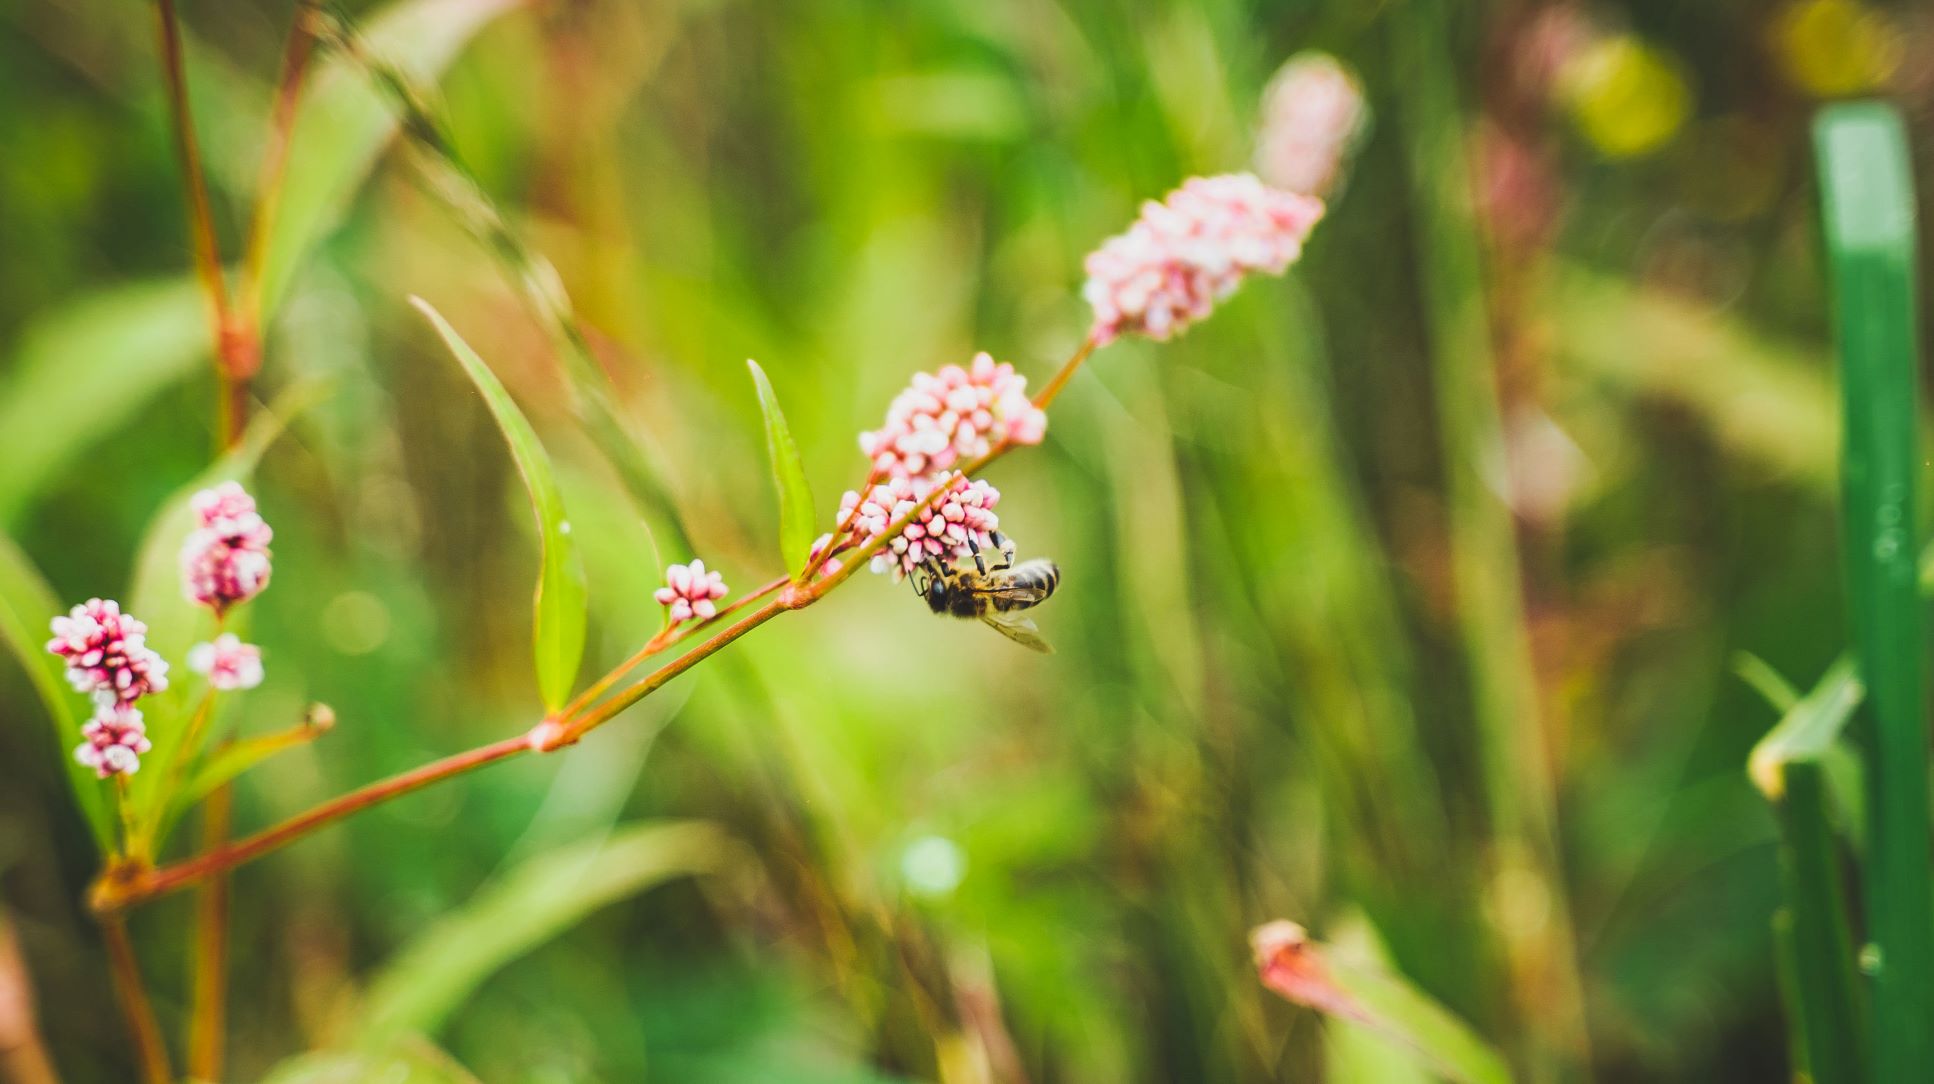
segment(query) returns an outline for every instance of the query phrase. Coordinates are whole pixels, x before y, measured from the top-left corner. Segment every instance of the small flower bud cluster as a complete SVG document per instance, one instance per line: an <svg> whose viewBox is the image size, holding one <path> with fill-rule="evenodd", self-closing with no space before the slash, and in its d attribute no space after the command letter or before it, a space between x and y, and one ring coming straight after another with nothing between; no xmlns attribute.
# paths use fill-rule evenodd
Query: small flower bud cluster
<svg viewBox="0 0 1934 1084"><path fill-rule="evenodd" d="M219 616L230 607L252 598L266 588L271 572L269 544L274 534L256 510L255 501L234 481L197 493L190 501L201 525L185 539L180 558L185 594L190 600L212 607Z"/></svg>
<svg viewBox="0 0 1934 1084"><path fill-rule="evenodd" d="M891 402L882 428L861 434L858 443L882 478L930 478L953 467L957 461L981 457L1002 443L1037 444L1045 437L1046 413L1031 402L1026 392L1026 378L1016 373L1011 363L999 363L982 351L965 367L949 364L932 374L921 373Z"/></svg>
<svg viewBox="0 0 1934 1084"><path fill-rule="evenodd" d="M95 717L82 727L83 741L75 750L75 757L78 762L94 770L101 780L116 775L132 775L140 769L140 756L151 749L151 742L146 736L142 713L129 702L100 707Z"/></svg>
<svg viewBox="0 0 1934 1084"><path fill-rule="evenodd" d="M666 586L657 590L654 596L659 603L667 607L670 621L676 624L692 619L708 620L717 614L716 600L724 598L729 591L719 572L707 570L702 560L695 559L688 565L671 564L666 571Z"/></svg>
<svg viewBox="0 0 1934 1084"><path fill-rule="evenodd" d="M1269 187L1251 173L1189 179L1162 202L1146 201L1139 219L1126 232L1110 239L1086 259L1087 280L1082 291L1096 314L1090 337L1099 346L1123 334L1136 332L1164 341L1210 313L1215 303L1231 294L1249 273L1280 274L1300 256L1304 241L1323 213L1323 203L1316 198Z"/></svg>
<svg viewBox="0 0 1934 1084"><path fill-rule="evenodd" d="M1256 150L1257 173L1269 184L1288 192L1322 197L1335 186L1368 126L1369 115L1361 85L1339 61L1325 53L1307 52L1291 57L1277 72L1264 91Z"/></svg>
<svg viewBox="0 0 1934 1084"><path fill-rule="evenodd" d="M223 633L212 642L195 645L188 654L187 664L190 669L207 676L210 686L217 690L230 691L254 688L263 681L264 673L260 647L242 642L234 633Z"/></svg>
<svg viewBox="0 0 1934 1084"><path fill-rule="evenodd" d="M838 518L843 523L852 514L854 542L862 547L886 532L893 522L913 511L940 484L946 493L912 520L901 533L871 559L872 572L892 572L896 580L913 571L922 562L933 557L945 564L971 558L974 545L988 551L998 548L992 537L1000 522L993 510L999 499L999 491L985 482L954 474L939 481L897 478L871 488L865 496L850 490L843 497Z"/></svg>
<svg viewBox="0 0 1934 1084"><path fill-rule="evenodd" d="M91 696L97 705L97 716L83 727L83 741L74 754L102 778L138 771L140 755L150 748L139 710L133 706L140 697L167 689L167 662L145 645L146 624L122 612L116 601L94 598L51 620L52 637L46 650L65 659L68 679L77 691Z"/></svg>
<svg viewBox="0 0 1934 1084"><path fill-rule="evenodd" d="M95 598L73 608L68 615L55 617L50 624L54 637L47 644L47 650L66 659L68 679L76 691L92 696L100 706L132 702L144 695L166 689L168 663L145 645L146 624L123 612L116 601Z"/></svg>

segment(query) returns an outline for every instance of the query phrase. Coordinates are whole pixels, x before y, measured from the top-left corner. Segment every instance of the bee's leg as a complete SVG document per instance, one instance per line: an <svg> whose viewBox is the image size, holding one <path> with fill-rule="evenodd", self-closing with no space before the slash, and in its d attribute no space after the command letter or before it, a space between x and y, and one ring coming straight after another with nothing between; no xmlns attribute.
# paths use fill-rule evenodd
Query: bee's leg
<svg viewBox="0 0 1934 1084"><path fill-rule="evenodd" d="M996 530L989 535L998 548L1002 563L993 567L995 571L1007 570L1013 566L1015 555L1012 541Z"/></svg>
<svg viewBox="0 0 1934 1084"><path fill-rule="evenodd" d="M970 534L966 540L977 569L983 576L987 574L988 568L982 557L980 548Z"/></svg>
<svg viewBox="0 0 1934 1084"><path fill-rule="evenodd" d="M929 557L918 565L918 569L925 575L925 582L917 587L918 593L924 598L927 594L932 584L944 578L942 568L934 558Z"/></svg>
<svg viewBox="0 0 1934 1084"><path fill-rule="evenodd" d="M908 578L918 596L925 597L932 581L931 574L926 571L926 567L922 565L914 570Z"/></svg>

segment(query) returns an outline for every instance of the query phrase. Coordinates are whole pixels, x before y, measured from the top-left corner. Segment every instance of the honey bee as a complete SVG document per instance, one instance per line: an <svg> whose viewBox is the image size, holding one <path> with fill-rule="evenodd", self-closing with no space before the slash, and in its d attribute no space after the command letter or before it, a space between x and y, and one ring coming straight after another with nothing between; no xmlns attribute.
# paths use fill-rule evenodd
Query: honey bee
<svg viewBox="0 0 1934 1084"><path fill-rule="evenodd" d="M992 536L999 549L996 563L990 565L977 544L969 540L974 568L969 568L928 558L913 575L914 588L935 614L963 618L976 618L1021 645L1043 653L1053 652L1033 621L1016 613L1044 602L1059 585L1060 573L1053 561L1035 558L1015 565L1011 542L998 534Z"/></svg>

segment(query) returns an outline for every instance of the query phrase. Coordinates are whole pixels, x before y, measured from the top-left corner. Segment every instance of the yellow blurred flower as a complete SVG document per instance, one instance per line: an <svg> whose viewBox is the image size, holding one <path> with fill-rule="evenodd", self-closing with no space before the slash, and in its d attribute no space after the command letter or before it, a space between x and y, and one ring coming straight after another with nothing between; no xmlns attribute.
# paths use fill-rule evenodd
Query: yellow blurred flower
<svg viewBox="0 0 1934 1084"><path fill-rule="evenodd" d="M1795 86L1817 97L1835 97L1865 92L1882 84L1899 65L1902 51L1898 34L1881 13L1852 0L1799 0L1786 6L1774 20L1770 43L1783 72Z"/></svg>
<svg viewBox="0 0 1934 1084"><path fill-rule="evenodd" d="M1659 149L1681 130L1689 114L1691 94L1676 62L1628 34L1604 38L1582 51L1565 65L1560 78L1564 99L1580 132L1605 156L1613 158L1639 157Z"/></svg>

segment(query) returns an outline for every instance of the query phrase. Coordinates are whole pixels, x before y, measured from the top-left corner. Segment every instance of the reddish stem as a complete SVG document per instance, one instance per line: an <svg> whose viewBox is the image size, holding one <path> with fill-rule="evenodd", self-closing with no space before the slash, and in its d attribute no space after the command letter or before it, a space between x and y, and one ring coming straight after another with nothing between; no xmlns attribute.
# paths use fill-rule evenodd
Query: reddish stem
<svg viewBox="0 0 1934 1084"><path fill-rule="evenodd" d="M187 1068L192 1078L205 1081L221 1081L224 1056L225 1018L228 961L227 938L231 882L225 874L212 876L200 889L197 897L191 1010L187 1056ZM203 808L203 848L212 853L224 846L230 831L232 816L232 787L226 783L210 793Z"/></svg>
<svg viewBox="0 0 1934 1084"><path fill-rule="evenodd" d="M122 919L105 915L100 922L118 998L122 1007L142 1070L144 1084L170 1084L172 1073L164 1041L151 1004L142 981L138 960Z"/></svg>
<svg viewBox="0 0 1934 1084"><path fill-rule="evenodd" d="M715 616L700 623L668 627L652 638L638 651L610 671L573 700L558 714L559 718L568 719L577 716L608 691L626 674L652 656L687 639L702 630L715 627L731 614L751 603L785 587L792 581L786 577L780 577L737 599L718 611Z"/></svg>
<svg viewBox="0 0 1934 1084"><path fill-rule="evenodd" d="M171 866L116 876L112 872L96 884L91 905L99 912L109 914L192 885L212 875L267 854L324 825L454 775L529 751L528 738L520 735L435 761L344 794L244 839Z"/></svg>

